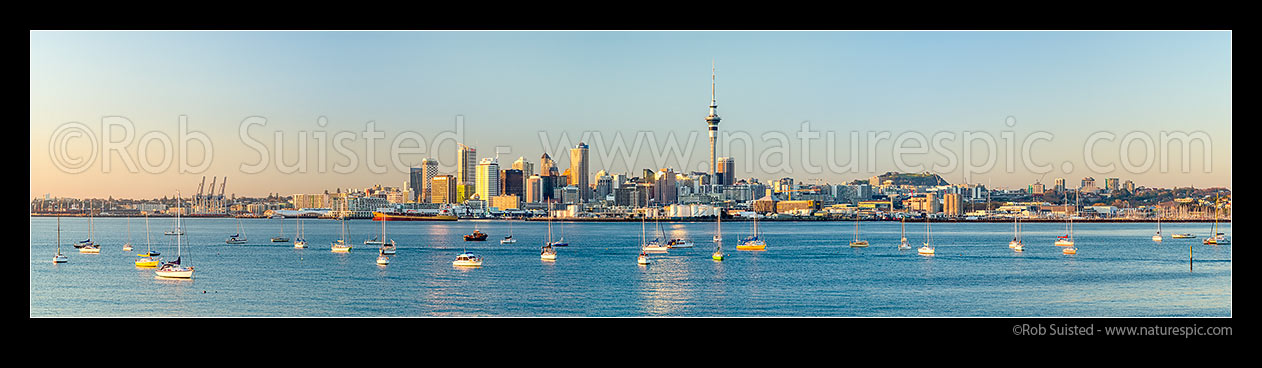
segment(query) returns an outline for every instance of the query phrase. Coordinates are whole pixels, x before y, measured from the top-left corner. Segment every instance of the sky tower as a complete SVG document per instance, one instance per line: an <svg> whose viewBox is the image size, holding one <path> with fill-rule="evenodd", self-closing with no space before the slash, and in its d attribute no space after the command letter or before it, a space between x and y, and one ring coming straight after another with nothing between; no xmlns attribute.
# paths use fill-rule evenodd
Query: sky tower
<svg viewBox="0 0 1262 368"><path fill-rule="evenodd" d="M710 168L709 172L712 176L717 173L716 148L716 140L720 118L717 112L717 101L715 95L715 82L716 76L714 64L712 60L712 100L709 109L709 114L706 118L709 133L710 153Z"/></svg>

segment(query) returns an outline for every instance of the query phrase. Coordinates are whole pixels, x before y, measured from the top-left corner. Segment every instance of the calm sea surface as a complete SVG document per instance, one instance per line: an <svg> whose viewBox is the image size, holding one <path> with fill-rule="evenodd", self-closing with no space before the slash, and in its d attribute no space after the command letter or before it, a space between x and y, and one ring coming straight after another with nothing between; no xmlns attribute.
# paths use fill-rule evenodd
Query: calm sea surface
<svg viewBox="0 0 1262 368"><path fill-rule="evenodd" d="M380 221L348 221L353 249L349 254L331 253L329 244L341 235L338 221L304 220L309 249L294 249L291 243L270 243L283 227L288 237L294 237L295 219L243 219L248 245L227 245L223 241L236 230L236 219L185 219L184 262L197 270L193 280L157 279L152 270L133 267L134 254L145 251L145 219L96 218L94 240L103 246L101 254L82 254L69 245L88 236L88 218L61 218L61 243L70 263L54 265L56 218L40 217L30 219L30 316L101 316L671 316L1032 316L1055 317L1163 316L1232 316L1232 245L1201 245L1212 224L1162 224L1165 242L1152 242L1155 224L1075 223L1078 255L1066 256L1053 243L1065 225L1053 223L1023 223L1026 252L1017 254L1006 246L1012 235L1012 223L933 224L933 240L938 255L928 257L896 249L901 230L898 222L862 222L861 237L872 244L866 249L849 249L854 222L760 222L769 245L764 252L735 251L735 239L748 233L748 223L724 222L726 260L711 261L713 223L660 223L667 236L691 238L698 246L654 255L650 266L636 265L641 223L554 223L554 234L569 240L556 262L541 261L537 255L547 230L546 222L511 222L517 244L502 245L497 241L509 232L509 221L389 222L387 232L400 246L388 267L375 265L376 246L364 246L362 241L380 233ZM149 220L152 246L169 259L176 255L175 237L161 234L172 227L171 218ZM481 268L453 268L452 259L467 249L486 258ZM917 246L925 240L925 223L907 223L907 238ZM491 235L487 242L466 242L461 239L476 227ZM1169 239L1168 233L1196 233L1197 239ZM125 253L121 248L128 238L136 249ZM1195 262L1189 272L1189 245ZM1230 224L1222 224L1223 233L1231 234Z"/></svg>

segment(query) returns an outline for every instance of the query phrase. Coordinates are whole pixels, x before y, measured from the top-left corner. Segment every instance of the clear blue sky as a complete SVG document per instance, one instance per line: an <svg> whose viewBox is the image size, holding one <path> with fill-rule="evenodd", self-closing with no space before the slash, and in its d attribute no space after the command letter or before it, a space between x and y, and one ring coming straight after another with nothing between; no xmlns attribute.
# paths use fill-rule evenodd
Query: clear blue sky
<svg viewBox="0 0 1262 368"><path fill-rule="evenodd" d="M898 169L890 158L892 140L905 132L961 134L982 131L999 139L1006 130L1020 140L1039 130L1055 137L1032 146L1033 161L1056 168L1042 180L1116 177L1149 186L1228 186L1231 178L1231 32L484 32L464 32L31 32L30 37L31 195L153 197L180 190L193 192L201 176L229 176L228 192L240 195L291 194L379 184L399 186L407 177L391 165L386 146L403 131L414 131L428 139L452 129L456 116L464 116L465 141L486 158L498 145L512 151L500 156L503 167L522 155L534 162L546 150L565 167L569 154L555 151L557 137L599 132L609 146L617 133L630 145L640 131L662 146L672 133L684 149L690 134L695 134L692 149L660 161L644 145L629 167L622 159L604 160L593 145L591 171L623 172L665 166L695 171L709 158L703 120L709 103L711 59L717 61L720 131L754 137L753 153L736 147L719 154L737 157L738 176L771 179L785 176L838 183ZM190 130L205 133L213 142L214 156L204 173L180 173L176 165L158 173L128 173L119 155L111 155L111 172L103 173L101 156L82 173L66 173L54 166L49 145L58 126L79 121L100 135L102 116L122 116L134 123L135 135L128 154L135 156L139 136L155 130L177 138L180 115L188 116ZM358 155L358 170L350 174L318 173L316 140L309 138L307 173L281 174L274 161L259 173L243 173L240 166L259 162L258 154L237 135L241 122L249 116L264 116L269 124L248 129L251 137L273 148L273 132L283 132L292 165L298 131L360 132L370 120L386 137L377 142L375 164L388 167L384 174L367 170L364 139L345 141ZM1190 174L1180 172L1179 149L1169 152L1170 172L1129 173L1120 168L1120 138L1133 131L1157 140L1162 132L1202 133L1209 138L1212 166L1204 173L1200 143L1194 143ZM823 135L802 152L797 134L805 120L814 131L836 133L836 163L848 162L850 133L890 132L890 138L877 144L872 168L864 151L858 171L812 173L805 166L826 165ZM1007 173L1002 155L991 171L971 174L971 181L1021 188L1042 176L1021 167ZM1084 142L1096 132L1112 132L1116 138L1096 144L1096 163L1114 163L1114 172L1092 172L1083 162ZM406 165L432 155L449 168L456 150L446 144L424 154L400 155ZM942 154L911 155L905 162L929 166L949 162ZM349 161L327 142L327 167ZM86 139L69 140L74 156L87 156ZM781 142L761 139L767 134L791 137L789 148L776 151ZM963 169L941 172L951 182L964 181ZM150 147L151 163L158 163L160 149ZM1017 121L1012 128L1003 123L1009 115ZM322 115L329 121L325 128L315 122Z"/></svg>

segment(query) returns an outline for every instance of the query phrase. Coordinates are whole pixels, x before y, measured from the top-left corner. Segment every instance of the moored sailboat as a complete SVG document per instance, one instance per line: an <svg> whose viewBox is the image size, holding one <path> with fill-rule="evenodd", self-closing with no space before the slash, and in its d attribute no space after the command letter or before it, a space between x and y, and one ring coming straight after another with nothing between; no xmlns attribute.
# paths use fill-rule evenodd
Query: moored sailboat
<svg viewBox="0 0 1262 368"><path fill-rule="evenodd" d="M193 277L194 270L193 266L182 265L182 235L176 235L177 255L177 259L173 261L164 263L155 270L156 277L167 278L189 279ZM182 208L178 208L180 205L180 196L177 190L177 207L176 218L177 228L180 228L179 225L180 212L182 212Z"/></svg>

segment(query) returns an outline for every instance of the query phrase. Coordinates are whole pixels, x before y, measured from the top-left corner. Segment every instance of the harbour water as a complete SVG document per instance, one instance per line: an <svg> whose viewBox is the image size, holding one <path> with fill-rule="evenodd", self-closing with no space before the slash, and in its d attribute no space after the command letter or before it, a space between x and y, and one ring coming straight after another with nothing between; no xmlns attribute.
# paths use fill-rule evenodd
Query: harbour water
<svg viewBox="0 0 1262 368"><path fill-rule="evenodd" d="M230 246L223 241L237 230L235 218L185 219L184 263L197 269L192 280L158 279L152 270L133 267L134 255L145 250L144 218L130 219L132 252L121 251L128 238L126 218L96 218L94 241L103 246L100 254L82 254L70 245L87 237L87 218L61 218L61 247L70 262L54 265L56 218L38 216L30 220L30 316L35 317L244 317L617 316L757 317L776 316L942 317L946 316L1063 317L1232 316L1231 245L1202 245L1201 240L1211 232L1209 223L1162 223L1164 242L1152 242L1155 223L1075 223L1077 255L1065 255L1052 242L1065 231L1062 223L1023 223L1026 252L1016 253L1006 245L1012 238L1012 223L933 223L933 238L938 253L931 257L897 249L901 229L898 222L863 222L860 237L872 244L867 248L849 248L854 222L763 222L759 224L769 244L765 252L735 251L736 238L748 235L748 223L724 222L726 260L712 261L714 223L660 223L667 237L690 238L698 246L652 255L652 265L636 265L641 223L554 223L554 236L564 236L571 246L558 248L558 261L541 261L538 254L548 226L545 222L512 222L516 244L498 243L509 230L506 221L388 222L388 237L398 242L398 252L387 266L376 265L377 247L362 244L379 233L381 222L350 220L350 253L330 253L330 243L341 235L337 220L304 220L309 248L296 250L291 243L271 243L283 224L287 237L294 238L295 219L242 219L249 243ZM175 256L175 237L161 234L172 227L171 218L149 220L153 247L169 260ZM465 250L484 256L484 265L477 268L452 267L452 259ZM907 223L907 238L917 248L925 239L925 223ZM485 243L462 241L475 227L491 235ZM1169 233L1197 234L1197 239L1170 239ZM1231 224L1218 225L1230 237Z"/></svg>

